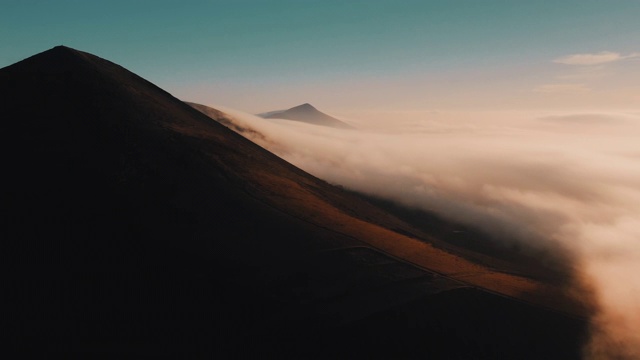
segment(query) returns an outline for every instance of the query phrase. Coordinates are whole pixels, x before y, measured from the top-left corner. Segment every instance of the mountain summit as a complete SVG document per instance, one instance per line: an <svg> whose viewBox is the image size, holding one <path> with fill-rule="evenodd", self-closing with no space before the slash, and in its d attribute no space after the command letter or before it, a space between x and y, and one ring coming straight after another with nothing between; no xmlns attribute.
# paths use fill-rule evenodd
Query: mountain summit
<svg viewBox="0 0 640 360"><path fill-rule="evenodd" d="M260 117L271 119L284 119L304 122L317 125L340 128L353 128L352 126L342 121L328 115L318 110L308 102L291 108L287 110L272 111L270 112L259 114Z"/></svg>
<svg viewBox="0 0 640 360"><path fill-rule="evenodd" d="M489 265L473 262L413 227L355 195L320 180L286 162L119 65L90 54L58 46L0 70L3 187L1 191L4 224L2 228L3 279L5 340L19 352L130 353L137 357L240 358L469 358L541 358L578 359L586 320L564 315L564 304L573 304L550 284L499 270L501 263L482 257Z"/></svg>

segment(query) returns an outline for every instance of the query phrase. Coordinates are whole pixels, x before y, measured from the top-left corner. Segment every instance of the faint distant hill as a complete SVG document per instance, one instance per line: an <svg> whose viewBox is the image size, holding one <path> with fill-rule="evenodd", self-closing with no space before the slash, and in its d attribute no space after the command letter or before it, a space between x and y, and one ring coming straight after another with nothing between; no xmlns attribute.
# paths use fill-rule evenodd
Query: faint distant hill
<svg viewBox="0 0 640 360"><path fill-rule="evenodd" d="M339 128L353 128L352 126L344 122L326 114L318 110L309 103L307 103L285 110L274 111L258 114L258 116L269 119L284 119L298 121L318 125Z"/></svg>

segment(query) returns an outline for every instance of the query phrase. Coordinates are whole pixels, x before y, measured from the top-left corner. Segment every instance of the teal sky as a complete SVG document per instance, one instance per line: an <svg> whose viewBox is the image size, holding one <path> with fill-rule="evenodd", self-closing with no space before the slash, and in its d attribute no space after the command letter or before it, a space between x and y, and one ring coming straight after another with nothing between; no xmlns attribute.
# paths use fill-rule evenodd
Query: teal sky
<svg viewBox="0 0 640 360"><path fill-rule="evenodd" d="M0 0L0 66L5 66L60 44L86 51L113 61L157 84L181 99L226 106L251 112L258 112L289 107L308 101L323 109L346 114L366 109L390 111L443 109L558 108L600 107L637 109L640 102L640 18L640 0L595 1L591 0L526 1L514 0L444 0L440 1L380 0L352 1L317 0L147 1ZM558 62L560 58L577 54L587 55L586 63ZM604 52L613 53L610 58L599 61L596 55Z"/></svg>

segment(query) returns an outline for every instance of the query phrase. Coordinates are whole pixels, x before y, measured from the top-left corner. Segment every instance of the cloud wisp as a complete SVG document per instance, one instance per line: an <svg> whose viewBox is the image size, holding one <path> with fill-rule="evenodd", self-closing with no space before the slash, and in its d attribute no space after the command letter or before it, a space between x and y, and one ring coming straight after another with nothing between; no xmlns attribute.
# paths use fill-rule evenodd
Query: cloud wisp
<svg viewBox="0 0 640 360"><path fill-rule="evenodd" d="M606 51L601 51L603 52L591 53L572 54L560 57L553 60L554 63L578 66L589 66L605 64L632 58L640 57L640 53L633 53L625 55L616 52Z"/></svg>
<svg viewBox="0 0 640 360"><path fill-rule="evenodd" d="M585 276L594 288L601 310L593 325L593 334L586 357L597 359L614 356L640 358L640 279L636 275L640 270L640 153L637 139L640 134L640 114L628 113L577 114L573 113L527 114L515 119L492 117L455 121L414 120L406 125L395 123L386 130L378 125L374 130L342 130L288 121L270 121L229 109L219 108L232 116L238 128L252 129L245 136L301 168L332 183L429 211L458 222L476 227L507 241L523 242L530 247L569 249L576 257L576 271Z"/></svg>

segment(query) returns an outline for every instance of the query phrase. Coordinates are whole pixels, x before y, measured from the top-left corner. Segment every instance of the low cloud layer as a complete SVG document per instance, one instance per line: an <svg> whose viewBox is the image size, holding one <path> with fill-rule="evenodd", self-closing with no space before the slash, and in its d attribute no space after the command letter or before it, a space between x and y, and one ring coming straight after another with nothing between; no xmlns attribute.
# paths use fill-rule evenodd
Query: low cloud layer
<svg viewBox="0 0 640 360"><path fill-rule="evenodd" d="M509 241L521 241L533 247L564 247L575 253L577 270L593 284L602 310L595 320L592 338L586 356L597 359L615 356L640 358L640 256L640 115L636 113L607 113L577 114L573 113L480 115L442 121L436 113L400 122L389 119L387 128L379 124L369 130L366 121L356 124L360 130L342 130L283 120L270 121L229 109L219 108L231 115L241 128L253 130L244 135L292 163L329 182L434 212L460 222L476 226Z"/></svg>

